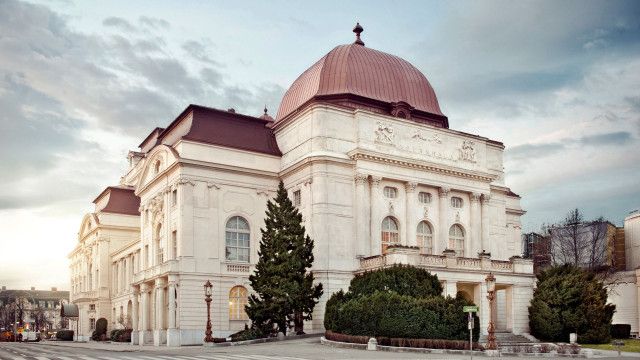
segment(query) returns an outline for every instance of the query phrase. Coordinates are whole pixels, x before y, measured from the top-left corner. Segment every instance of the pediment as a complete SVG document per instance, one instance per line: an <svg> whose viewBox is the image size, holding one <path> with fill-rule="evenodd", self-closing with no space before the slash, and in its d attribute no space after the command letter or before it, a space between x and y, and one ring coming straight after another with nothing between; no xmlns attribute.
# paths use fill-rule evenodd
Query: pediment
<svg viewBox="0 0 640 360"><path fill-rule="evenodd" d="M164 145L158 145L146 155L144 160L143 169L140 175L139 175L136 187L136 195L138 195L139 191L145 187L160 175L174 163L178 161L179 157L176 151L171 147Z"/></svg>

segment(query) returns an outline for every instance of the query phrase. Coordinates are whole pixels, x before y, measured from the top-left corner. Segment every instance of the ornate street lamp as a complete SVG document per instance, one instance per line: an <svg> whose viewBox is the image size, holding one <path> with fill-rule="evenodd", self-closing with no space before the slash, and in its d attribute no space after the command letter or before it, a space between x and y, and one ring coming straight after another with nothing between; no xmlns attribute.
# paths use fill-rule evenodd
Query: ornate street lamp
<svg viewBox="0 0 640 360"><path fill-rule="evenodd" d="M210 315L210 306L212 299L211 300L213 284L208 280L204 285L205 297L205 301L207 305L207 319L205 336L204 341L207 342L213 342L212 333L212 329Z"/></svg>
<svg viewBox="0 0 640 360"><path fill-rule="evenodd" d="M493 319L493 312L495 296L495 276L491 273L489 273L485 280L487 285L487 291L488 293L487 298L489 301L489 314L488 335L488 339L487 350L497 350L497 346L495 334L495 327Z"/></svg>

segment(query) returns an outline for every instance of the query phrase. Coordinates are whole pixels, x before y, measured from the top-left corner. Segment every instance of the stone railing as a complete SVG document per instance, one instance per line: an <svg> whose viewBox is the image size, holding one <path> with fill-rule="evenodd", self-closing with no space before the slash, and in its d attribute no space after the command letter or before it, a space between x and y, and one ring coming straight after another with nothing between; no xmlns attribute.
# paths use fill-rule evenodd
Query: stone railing
<svg viewBox="0 0 640 360"><path fill-rule="evenodd" d="M226 266L227 272L242 273L249 273L250 271L250 265L248 264L237 264L228 263Z"/></svg>
<svg viewBox="0 0 640 360"><path fill-rule="evenodd" d="M450 252L440 255L420 254L418 250L414 250L407 248L400 249L391 249L387 254L361 258L359 272L385 267L394 264L403 264L416 266L424 268L443 269L462 271L477 271L499 273L506 273L533 274L533 266L531 260L514 257L507 261L497 260L491 260L489 254L482 254L477 258L456 257L454 253Z"/></svg>
<svg viewBox="0 0 640 360"><path fill-rule="evenodd" d="M179 268L178 260L169 260L162 263L140 271L134 274L133 281L135 283L146 281L153 279L161 275L164 275L170 272L178 272Z"/></svg>

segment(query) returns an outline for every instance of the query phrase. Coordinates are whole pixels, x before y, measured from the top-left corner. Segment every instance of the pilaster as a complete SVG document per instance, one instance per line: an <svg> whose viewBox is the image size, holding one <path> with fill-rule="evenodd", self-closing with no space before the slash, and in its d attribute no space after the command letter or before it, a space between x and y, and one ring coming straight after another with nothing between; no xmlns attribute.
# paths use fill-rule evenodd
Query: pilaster
<svg viewBox="0 0 640 360"><path fill-rule="evenodd" d="M416 219L415 210L417 207L417 198L416 193L417 183L413 182L406 182L405 185L405 190L406 194L405 199L405 213L406 219L405 223L406 235L405 244L408 246L418 246L417 242L416 233L417 226Z"/></svg>
<svg viewBox="0 0 640 360"><path fill-rule="evenodd" d="M439 215L438 234L438 238L437 245L434 241L434 253L439 253L443 251L448 248L448 244L449 218L449 199L450 189L446 187L440 187L438 193L439 191Z"/></svg>

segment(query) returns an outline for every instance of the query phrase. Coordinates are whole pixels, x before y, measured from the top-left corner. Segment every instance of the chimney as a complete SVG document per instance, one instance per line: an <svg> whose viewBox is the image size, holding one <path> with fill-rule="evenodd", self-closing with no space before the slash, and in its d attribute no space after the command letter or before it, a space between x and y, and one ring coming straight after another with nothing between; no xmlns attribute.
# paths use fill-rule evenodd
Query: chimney
<svg viewBox="0 0 640 360"><path fill-rule="evenodd" d="M57 287L51 287L51 291L55 291L53 292L57 291Z"/></svg>
<svg viewBox="0 0 640 360"><path fill-rule="evenodd" d="M35 291L35 287L32 286L31 289L31 291Z"/></svg>

